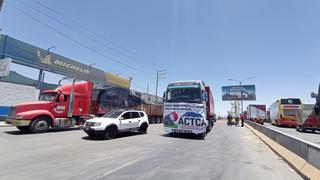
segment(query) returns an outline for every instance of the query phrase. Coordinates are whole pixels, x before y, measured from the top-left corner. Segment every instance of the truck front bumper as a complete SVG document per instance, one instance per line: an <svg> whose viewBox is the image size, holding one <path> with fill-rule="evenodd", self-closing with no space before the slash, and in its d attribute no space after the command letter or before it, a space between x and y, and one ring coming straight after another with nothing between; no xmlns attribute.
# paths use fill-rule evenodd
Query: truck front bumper
<svg viewBox="0 0 320 180"><path fill-rule="evenodd" d="M296 127L297 126L297 122L295 121L279 121L278 124L279 126L283 126Z"/></svg>
<svg viewBox="0 0 320 180"><path fill-rule="evenodd" d="M6 119L6 123L9 124L13 125L14 126L29 126L31 121L32 120L24 120L10 119Z"/></svg>

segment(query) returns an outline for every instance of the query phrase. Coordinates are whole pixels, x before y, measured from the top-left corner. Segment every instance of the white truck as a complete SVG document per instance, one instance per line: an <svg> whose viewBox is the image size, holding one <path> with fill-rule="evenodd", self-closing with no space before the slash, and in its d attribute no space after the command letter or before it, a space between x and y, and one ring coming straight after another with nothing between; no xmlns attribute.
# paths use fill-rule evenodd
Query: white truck
<svg viewBox="0 0 320 180"><path fill-rule="evenodd" d="M267 118L266 105L254 105L252 104L247 107L247 119L254 122L262 124L267 120Z"/></svg>
<svg viewBox="0 0 320 180"><path fill-rule="evenodd" d="M164 94L164 115L163 119L164 123L164 129L166 133L170 134L182 133L186 133L195 134L203 138L212 130L213 124L215 120L214 107L214 102L210 87L205 85L203 81L195 80L189 81L181 81L169 83L166 91Z"/></svg>
<svg viewBox="0 0 320 180"><path fill-rule="evenodd" d="M89 137L108 139L112 139L116 138L116 137L119 132L138 131L141 133L146 133L149 125L148 121L148 117L146 113L142 111L133 110L129 110L127 111L116 111L110 112L105 115L101 117L88 120L86 122L83 127L85 132L87 133Z"/></svg>

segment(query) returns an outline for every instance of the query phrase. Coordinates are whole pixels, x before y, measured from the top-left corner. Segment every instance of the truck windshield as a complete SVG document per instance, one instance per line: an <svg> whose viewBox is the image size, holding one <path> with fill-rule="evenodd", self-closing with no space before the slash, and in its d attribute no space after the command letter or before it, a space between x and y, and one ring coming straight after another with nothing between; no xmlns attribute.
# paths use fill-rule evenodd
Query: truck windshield
<svg viewBox="0 0 320 180"><path fill-rule="evenodd" d="M298 109L287 109L283 110L283 115L286 116L300 116L298 115L302 112Z"/></svg>
<svg viewBox="0 0 320 180"><path fill-rule="evenodd" d="M54 101L55 97L57 93L53 92L55 93L42 93L40 97L40 101Z"/></svg>
<svg viewBox="0 0 320 180"><path fill-rule="evenodd" d="M110 118L117 118L125 111L112 111L114 112L110 112L104 115L103 117Z"/></svg>
<svg viewBox="0 0 320 180"><path fill-rule="evenodd" d="M167 97L166 101L169 102L179 102L196 103L200 103L201 101L201 92L200 88L171 88L173 89L168 89Z"/></svg>

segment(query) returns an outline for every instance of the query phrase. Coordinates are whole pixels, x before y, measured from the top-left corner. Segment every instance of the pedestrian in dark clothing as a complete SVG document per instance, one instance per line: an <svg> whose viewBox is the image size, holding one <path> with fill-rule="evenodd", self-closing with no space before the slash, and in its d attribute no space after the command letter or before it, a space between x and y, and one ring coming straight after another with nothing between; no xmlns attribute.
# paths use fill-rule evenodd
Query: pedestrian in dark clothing
<svg viewBox="0 0 320 180"><path fill-rule="evenodd" d="M241 127L245 126L244 125L244 121L245 117L244 114L242 114L240 115L241 123Z"/></svg>
<svg viewBox="0 0 320 180"><path fill-rule="evenodd" d="M229 114L227 117L227 121L228 119L227 124L229 126L231 126L232 116Z"/></svg>

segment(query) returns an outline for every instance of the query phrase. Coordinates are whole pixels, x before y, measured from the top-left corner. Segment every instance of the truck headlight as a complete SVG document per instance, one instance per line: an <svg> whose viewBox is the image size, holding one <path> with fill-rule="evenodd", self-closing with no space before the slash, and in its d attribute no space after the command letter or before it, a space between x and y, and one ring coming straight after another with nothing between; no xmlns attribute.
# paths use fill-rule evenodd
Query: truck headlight
<svg viewBox="0 0 320 180"><path fill-rule="evenodd" d="M102 123L101 122L97 122L93 125L97 127L101 126Z"/></svg>
<svg viewBox="0 0 320 180"><path fill-rule="evenodd" d="M18 120L25 118L23 117L25 116L20 115L18 115L14 118Z"/></svg>

